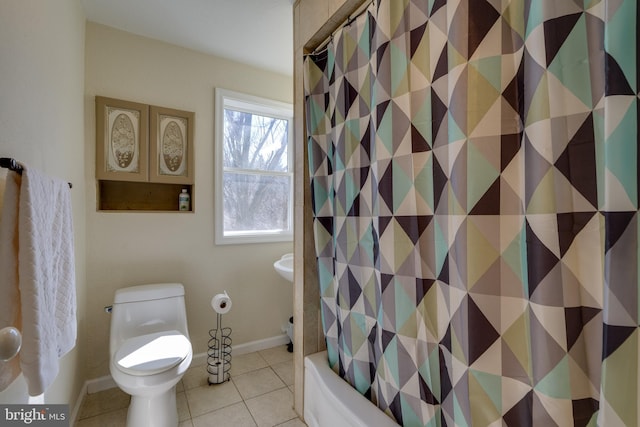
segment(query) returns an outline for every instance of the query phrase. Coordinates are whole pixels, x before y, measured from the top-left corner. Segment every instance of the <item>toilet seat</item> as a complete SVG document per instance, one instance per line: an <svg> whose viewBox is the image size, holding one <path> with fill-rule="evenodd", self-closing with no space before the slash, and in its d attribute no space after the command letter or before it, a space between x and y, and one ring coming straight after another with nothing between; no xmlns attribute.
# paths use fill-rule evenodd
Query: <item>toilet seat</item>
<svg viewBox="0 0 640 427"><path fill-rule="evenodd" d="M178 331L173 330L148 334L134 337L123 342L121 347L116 352L114 362L118 369L128 374L136 376L144 376L153 375L170 369L182 362L188 356L191 351L191 345L189 339Z"/></svg>

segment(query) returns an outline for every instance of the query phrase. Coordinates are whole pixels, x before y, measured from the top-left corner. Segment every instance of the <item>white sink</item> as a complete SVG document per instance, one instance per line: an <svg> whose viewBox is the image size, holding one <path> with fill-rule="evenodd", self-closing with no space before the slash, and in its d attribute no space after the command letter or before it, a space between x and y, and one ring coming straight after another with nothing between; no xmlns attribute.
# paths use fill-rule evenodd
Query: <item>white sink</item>
<svg viewBox="0 0 640 427"><path fill-rule="evenodd" d="M293 282L293 253L287 253L274 263L274 269L284 278L290 282Z"/></svg>

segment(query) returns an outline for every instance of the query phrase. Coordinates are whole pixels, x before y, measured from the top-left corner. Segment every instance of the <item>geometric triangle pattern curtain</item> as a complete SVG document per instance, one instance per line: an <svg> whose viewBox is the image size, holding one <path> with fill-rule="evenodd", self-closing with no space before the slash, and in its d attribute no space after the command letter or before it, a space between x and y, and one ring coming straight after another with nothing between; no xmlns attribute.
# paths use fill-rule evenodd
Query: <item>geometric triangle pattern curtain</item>
<svg viewBox="0 0 640 427"><path fill-rule="evenodd" d="M639 91L638 8L635 0L379 0L357 19L338 32L326 49L305 59L306 124L322 319L331 367L400 424L408 426L639 426L639 260L638 95Z"/></svg>

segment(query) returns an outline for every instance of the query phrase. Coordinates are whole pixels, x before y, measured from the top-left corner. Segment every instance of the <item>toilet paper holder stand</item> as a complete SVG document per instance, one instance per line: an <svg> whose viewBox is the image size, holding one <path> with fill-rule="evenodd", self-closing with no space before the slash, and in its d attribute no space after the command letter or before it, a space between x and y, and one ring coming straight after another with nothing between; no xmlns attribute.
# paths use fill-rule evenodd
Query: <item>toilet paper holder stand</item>
<svg viewBox="0 0 640 427"><path fill-rule="evenodd" d="M230 327L222 327L222 314L217 312L216 321L216 328L209 330L210 338L208 342L207 364L208 380L208 385L224 383L230 379L232 342L231 335L232 331Z"/></svg>

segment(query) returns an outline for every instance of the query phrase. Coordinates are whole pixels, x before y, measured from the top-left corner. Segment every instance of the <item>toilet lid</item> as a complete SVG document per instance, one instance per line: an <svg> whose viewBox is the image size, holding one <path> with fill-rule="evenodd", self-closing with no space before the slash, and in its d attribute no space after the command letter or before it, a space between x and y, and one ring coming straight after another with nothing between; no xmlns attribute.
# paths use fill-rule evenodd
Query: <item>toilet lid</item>
<svg viewBox="0 0 640 427"><path fill-rule="evenodd" d="M117 351L115 355L115 363L120 370L128 374L140 376L151 375L168 370L182 362L188 355L191 351L191 345L189 339L178 331L165 331L133 337L125 341Z"/></svg>

